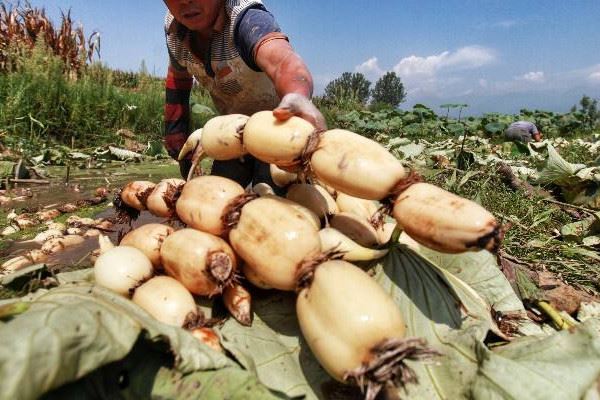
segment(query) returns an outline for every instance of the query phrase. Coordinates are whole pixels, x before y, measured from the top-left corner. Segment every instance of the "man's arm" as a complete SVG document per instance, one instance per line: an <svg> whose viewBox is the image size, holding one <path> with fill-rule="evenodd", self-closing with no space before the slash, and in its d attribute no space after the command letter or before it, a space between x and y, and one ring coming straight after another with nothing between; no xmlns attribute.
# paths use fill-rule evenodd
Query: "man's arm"
<svg viewBox="0 0 600 400"><path fill-rule="evenodd" d="M164 120L165 125L164 138L164 144L168 153L172 158L177 159L180 150L189 135L190 111L189 102L193 79L186 71L179 71L169 65L166 81L165 90L165 97ZM190 163L189 160L184 160L180 165L184 174L185 165Z"/></svg>
<svg viewBox="0 0 600 400"><path fill-rule="evenodd" d="M287 120L293 115L297 115L311 122L317 129L322 130L326 129L326 124L322 115L309 99L312 95L313 89L313 79L308 69L300 57L292 48L288 41L280 36L265 37L255 48L255 62L269 77L273 82L276 90L282 101L273 114L280 120Z"/></svg>

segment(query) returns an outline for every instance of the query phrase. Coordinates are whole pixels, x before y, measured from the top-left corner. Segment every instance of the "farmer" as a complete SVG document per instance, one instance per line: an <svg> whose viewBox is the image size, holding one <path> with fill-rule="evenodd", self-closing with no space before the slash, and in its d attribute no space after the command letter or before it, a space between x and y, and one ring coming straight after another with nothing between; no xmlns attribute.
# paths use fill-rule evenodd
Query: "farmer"
<svg viewBox="0 0 600 400"><path fill-rule="evenodd" d="M312 76L299 55L294 51L272 15L259 0L165 0L168 10L165 21L165 32L170 60L166 82L165 128L164 142L170 156L175 159L189 135L190 116L189 99L193 78L209 92L218 111L222 114L238 113L248 115L264 110L272 110L277 119L284 120L296 115L310 122L318 129L326 129L324 117L310 100L313 90ZM236 181L244 187L251 183L265 182L273 186L268 165L248 155L242 160L214 161L211 174L227 177ZM180 164L181 174L186 177L191 165L191 153Z"/></svg>
<svg viewBox="0 0 600 400"><path fill-rule="evenodd" d="M518 121L513 123L505 130L504 135L506 139L514 141L529 142L533 140L540 142L542 136L535 124L531 122L525 121Z"/></svg>

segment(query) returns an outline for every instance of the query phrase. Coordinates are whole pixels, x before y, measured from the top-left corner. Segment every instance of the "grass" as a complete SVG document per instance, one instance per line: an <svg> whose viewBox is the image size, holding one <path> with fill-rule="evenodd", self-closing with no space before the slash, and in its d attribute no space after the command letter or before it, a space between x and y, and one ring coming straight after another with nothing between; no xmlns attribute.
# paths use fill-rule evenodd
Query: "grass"
<svg viewBox="0 0 600 400"><path fill-rule="evenodd" d="M466 177L467 172L455 170L429 171L427 180L454 193L478 202L493 213L503 224L511 226L506 233L503 248L508 253L524 261L547 269L562 276L567 282L597 295L600 294L600 263L592 258L579 253L582 248L580 245L563 241L558 237L561 227L574 221L571 216L562 209L539 198L528 198L521 192L516 192L507 186L491 167L486 167L480 170L484 173L474 175L464 183L460 181Z"/></svg>
<svg viewBox="0 0 600 400"><path fill-rule="evenodd" d="M19 71L0 73L0 118L0 139L2 144L14 151L28 155L38 155L41 147L48 147L54 144L64 144L70 146L73 140L77 148L95 147L112 143L118 144L122 139L115 133L120 129L127 129L135 132L137 141L141 142L163 140L164 80L138 73L135 88L130 88L117 84L121 73L112 71L98 62L85 67L78 78L74 79L64 73L63 61L59 57L53 56L45 48L38 46ZM214 109L209 94L195 87L192 91L192 102L202 104ZM198 117L192 115L192 128L198 127Z"/></svg>
<svg viewBox="0 0 600 400"><path fill-rule="evenodd" d="M571 163L578 164L585 164L589 166L594 164L596 162L597 156L591 153L589 149L584 146L580 144L571 142L566 146L560 149L559 150L560 155L567 161Z"/></svg>

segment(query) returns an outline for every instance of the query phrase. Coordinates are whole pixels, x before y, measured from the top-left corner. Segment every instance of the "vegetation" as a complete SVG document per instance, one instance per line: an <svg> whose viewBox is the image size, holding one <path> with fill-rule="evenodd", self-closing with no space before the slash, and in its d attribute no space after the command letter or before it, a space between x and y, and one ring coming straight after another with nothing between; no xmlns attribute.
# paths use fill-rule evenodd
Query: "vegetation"
<svg viewBox="0 0 600 400"><path fill-rule="evenodd" d="M307 260L328 247L318 217L339 229L343 196L340 191L314 220L289 218L293 209L268 197L256 200L243 208L252 224L240 218L229 237L233 250L223 241L192 254L211 235L187 228L164 238L173 226L146 226L121 237L132 224L115 217L109 202L126 204L162 218L176 214L190 227L222 235L225 220L205 198L213 191L245 193L242 187L222 191L232 182L194 179L181 190L135 190L180 174L178 163L160 159L164 92L162 79L150 75L143 60L138 72L113 70L93 59L100 51L96 33L86 39L82 27L74 29L68 12L56 30L43 11L26 6L8 7L0 0L0 159L6 167L0 201L0 365L0 390L8 398L69 398L85 393L111 398L179 398L184 393L205 398L362 398L366 388L333 382L332 376L362 385L375 377L365 391L371 399L386 380L385 396L396 398L409 391L413 398L505 398L563 398L592 396L600 373L597 310L600 288L600 119L597 100L586 96L567 114L523 109L515 116L496 113L464 117L467 104L417 105L404 111L398 108L406 96L400 77L390 71L372 85L362 74L346 72L327 86L325 96L314 99L331 128L345 128L344 141L331 141L340 131L325 132L309 165L324 184L356 190L356 196L390 201L390 184L403 191L391 215L402 227L403 244L411 244L407 234L425 245L413 250L396 242L401 233L395 223L385 224L395 232L375 231L380 203L348 198L362 227L371 233L369 249L331 234L329 249L344 257L381 258L355 267L337 260L321 264L317 273ZM144 280L161 258L165 270L143 284L132 280L131 247L112 247L106 237L96 237L91 227L128 246L139 246L156 258L141 265ZM503 131L513 120L533 120L544 133L544 143L506 143ZM252 149L289 152L269 138L260 119L257 125L245 124L244 147L259 158ZM215 111L207 92L194 88L191 103L193 129L204 125ZM300 224L284 269L273 272L272 264L282 251L280 221ZM45 175L32 186L11 178L16 157ZM236 279L234 250L244 259L247 282L301 293L244 289ZM187 275L182 261L198 255L207 271L194 282L172 278ZM434 368L405 369L400 360L438 355ZM452 221L444 207L421 211L417 187L451 209ZM326 195L307 184L288 190L288 200ZM373 157L357 166L343 166L348 150ZM201 170L210 171L212 151L205 141ZM472 246L487 247L490 251L445 254L427 250L460 251ZM367 361L340 363L338 349ZM374 324L353 321L354 304ZM447 235L432 240L429 228L435 225ZM188 222L198 211L216 218ZM333 335L342 332L324 348L312 346ZM332 316L320 327L311 314ZM306 150L303 143L288 161L295 162ZM408 386L394 390L395 378L406 378ZM147 140L152 141L142 156L134 149ZM295 275L300 263L303 271L300 289ZM548 377L561 377L561 385L548 385ZM420 176L426 182L400 188ZM373 339L357 347L354 338ZM405 167L416 173L403 181ZM338 151L327 151L327 136ZM306 123L305 140L315 129ZM348 217L349 229L362 230ZM381 327L392 327L396 336L387 334ZM66 237L46 240L57 231ZM50 219L68 226L45 225ZM313 309L301 302L309 295ZM499 249L493 247L502 235L504 239ZM95 269L86 269L98 255ZM463 198L440 192L441 187ZM402 337L405 324L411 338Z"/></svg>
<svg viewBox="0 0 600 400"><path fill-rule="evenodd" d="M39 43L43 43L50 51L54 55L62 59L64 71L76 76L81 73L87 62L91 62L95 54L100 57L100 37L97 31L86 37L82 26L74 27L70 12L62 13L60 25L55 27L54 23L47 17L44 9L31 7L27 1L24 6L8 4L4 1L0 1L0 71L4 72L19 71L23 65L23 60L28 58Z"/></svg>
<svg viewBox="0 0 600 400"><path fill-rule="evenodd" d="M581 116L581 122L584 128L588 130L592 130L600 121L600 111L597 106L598 101L597 99L593 99L586 95L584 95L579 103L580 108L578 111L577 106L573 106L571 110L572 113L579 113Z"/></svg>
<svg viewBox="0 0 600 400"><path fill-rule="evenodd" d="M12 8L0 1L0 138L0 150L7 149L27 157L40 155L49 149L66 149L74 145L80 149L110 144L121 144L123 140L116 132L124 128L134 132L138 142L160 141L163 133L163 105L164 91L162 79L150 75L142 61L138 72L113 70L93 59L100 56L99 38L94 32L86 38L82 27L74 28L70 13L63 13L61 23L57 25L48 20L43 9L36 9L26 5ZM528 120L536 123L546 138L565 138L570 141L558 150L567 162L598 165L598 153L588 146L571 139L582 138L590 139L600 131L600 114L596 100L584 95L568 114L522 109L516 116L490 112L480 116L462 116L467 104L444 104L439 106L440 113L425 105L418 104L407 110L396 108L404 101L406 94L400 77L391 71L381 77L371 90L371 84L363 74L346 72L327 85L324 96L313 99L326 117L329 127L344 128L374 139L391 148L399 141L405 140L432 146L441 143L458 147L462 156L452 160L452 165L461 168L439 171L430 178L441 185L466 197L481 200L487 208L519 222L507 236L506 246L509 252L534 262L529 248L523 245L522 238L537 240L570 221L569 215L556 209L544 223L535 223L536 212L546 205L539 199L526 198L508 188L499 191L500 178L490 167L472 166L473 159L493 153L504 143L502 133L512 121ZM192 91L193 128L201 126L214 110L209 95L198 87ZM542 162L530 159L525 147L514 144L504 158L538 168ZM550 265L565 251L561 242L544 254ZM585 255L569 258L576 271L584 268ZM452 185L472 172L479 172L458 187ZM489 146L477 147L473 145L479 139L486 140ZM599 291L598 283L590 283L586 286ZM582 281L575 271L572 275L577 282Z"/></svg>
<svg viewBox="0 0 600 400"><path fill-rule="evenodd" d="M324 98L331 103L339 104L344 102L354 104L366 105L370 95L370 88L371 82L367 80L363 74L357 73L344 72L341 76L328 84L325 89Z"/></svg>
<svg viewBox="0 0 600 400"><path fill-rule="evenodd" d="M385 74L377 81L371 94L372 96L372 102L375 104L385 104L395 108L399 106L405 99L406 95L401 79L397 76L395 72L391 71Z"/></svg>
<svg viewBox="0 0 600 400"><path fill-rule="evenodd" d="M117 134L118 129L127 129L135 132L137 141L161 140L163 132L164 84L162 79L150 76L142 62L139 72L113 70L92 59L96 56L100 57L99 36L93 32L87 39L82 26L74 29L70 13L63 13L61 24L56 27L46 16L44 9L33 8L29 5L10 7L3 0L0 4L0 109L0 144L14 151L30 156L39 154L40 147L49 147L55 144L74 145L79 148L118 143L122 140ZM197 88L192 92L192 102L212 107L212 103L206 92Z"/></svg>
<svg viewBox="0 0 600 400"><path fill-rule="evenodd" d="M318 101L328 107L332 107L344 109L354 109L367 106L368 103L371 109L396 108L405 100L406 94L405 90L400 78L393 71L389 71L376 81L375 87L371 90L371 82L367 80L363 74L356 72L355 73L345 72L338 78L332 81L326 86L323 98L319 98Z"/></svg>

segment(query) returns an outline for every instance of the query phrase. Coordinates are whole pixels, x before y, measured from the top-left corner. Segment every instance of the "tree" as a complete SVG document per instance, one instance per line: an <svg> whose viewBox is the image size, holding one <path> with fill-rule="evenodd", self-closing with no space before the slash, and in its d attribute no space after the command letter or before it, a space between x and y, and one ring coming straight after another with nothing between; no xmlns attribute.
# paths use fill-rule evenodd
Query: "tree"
<svg viewBox="0 0 600 400"><path fill-rule="evenodd" d="M395 108L402 102L405 100L406 95L405 90L400 78L392 70L381 77L376 83L372 93L372 101L375 103L385 103Z"/></svg>
<svg viewBox="0 0 600 400"><path fill-rule="evenodd" d="M584 95L580 101L579 104L581 108L580 111L583 116L584 121L584 125L586 129L593 129L596 124L600 119L600 111L598 108L598 101L595 99L593 99L586 95Z"/></svg>
<svg viewBox="0 0 600 400"><path fill-rule="evenodd" d="M367 80L363 74L357 73L344 72L340 77L330 82L325 89L325 99L332 101L355 101L364 105L368 100L370 96L370 90L371 82Z"/></svg>

